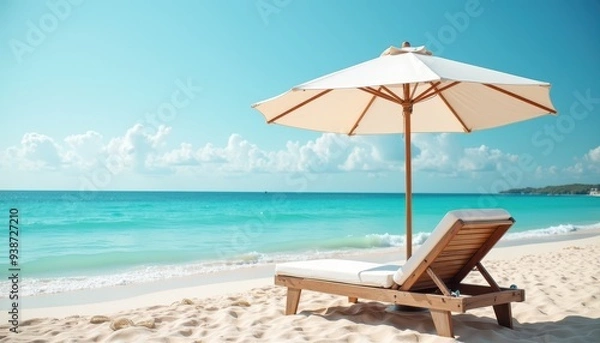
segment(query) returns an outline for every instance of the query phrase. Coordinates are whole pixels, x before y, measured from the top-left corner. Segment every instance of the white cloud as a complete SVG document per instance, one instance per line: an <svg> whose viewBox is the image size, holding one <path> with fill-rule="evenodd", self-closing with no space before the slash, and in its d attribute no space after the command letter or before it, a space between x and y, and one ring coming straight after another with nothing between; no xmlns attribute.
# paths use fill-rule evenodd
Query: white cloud
<svg viewBox="0 0 600 343"><path fill-rule="evenodd" d="M145 133L142 125L136 124L126 132L124 136L113 138L106 144L103 137L100 133L93 131L88 131L82 134L75 134L67 136L60 143L47 135L31 132L24 135L19 145L13 146L0 153L0 157L9 161L11 165L15 165L21 170L59 169L85 172L94 168L103 167L109 168L112 173L118 173L126 170L147 171L146 160L158 153L170 131L170 128L162 126L153 134Z"/></svg>
<svg viewBox="0 0 600 343"><path fill-rule="evenodd" d="M158 173L192 175L243 175L247 173L308 173L313 174L359 172L375 178L383 177L389 172L396 173L404 169L404 140L399 135L351 137L327 133L307 142L289 141L280 149L266 151L238 134L231 134L223 145L209 143L199 147L185 141L174 148L166 148L171 128L163 126L151 131L147 130L140 124L136 124L119 137L106 138L94 131L71 135L60 141L39 133L29 133L24 136L20 144L9 148L2 154L13 161L21 170L46 168L78 172L82 174L104 170L112 175L123 174L133 175ZM518 164L518 156L485 146L463 148L450 134L414 134L413 139L413 170L421 175L470 178L505 173ZM583 173L590 170L591 165L600 170L600 147L591 150L578 160L576 165L570 167L569 173ZM537 169L535 175L560 172L558 167Z"/></svg>
<svg viewBox="0 0 600 343"><path fill-rule="evenodd" d="M62 158L65 163L80 169L87 169L92 167L96 164L103 145L103 139L102 135L94 131L88 131L83 134L76 134L68 136L64 139L65 147Z"/></svg>
<svg viewBox="0 0 600 343"><path fill-rule="evenodd" d="M600 145L598 147L591 149L585 154L581 157L575 158L575 162L573 165L569 166L564 169L567 173L573 174L577 176L585 176L589 174L593 175L597 178L600 171Z"/></svg>
<svg viewBox="0 0 600 343"><path fill-rule="evenodd" d="M131 169L138 172L144 172L151 171L152 167L151 161L155 159L154 155L157 154L157 149L162 146L171 129L170 127L160 126L154 134L147 133L142 124L137 124L127 130L124 136L111 139L106 146L102 148L103 155L110 166L112 172L117 173Z"/></svg>
<svg viewBox="0 0 600 343"><path fill-rule="evenodd" d="M413 165L413 170L454 177L462 175L474 176L484 172L502 172L509 166L513 165L518 162L518 156L516 155L505 153L498 149L493 149L485 145L474 147L463 148L457 144L450 134L418 134L413 137L413 142L419 151L414 154L412 165Z"/></svg>
<svg viewBox="0 0 600 343"><path fill-rule="evenodd" d="M187 143L182 143L179 148L173 150L162 155L162 156L150 158L149 163L160 167L175 166L198 165L198 160L191 144Z"/></svg>
<svg viewBox="0 0 600 343"><path fill-rule="evenodd" d="M102 135L94 131L88 131L83 134L76 134L67 136L64 140L67 144L73 147L79 147L85 145L90 143L88 142L96 143L102 141Z"/></svg>
<svg viewBox="0 0 600 343"><path fill-rule="evenodd" d="M179 169L184 168L197 168L203 170L217 170L221 172L237 173L250 172L268 173L291 172L332 173L344 171L366 171L389 170L395 165L387 161L382 156L386 154L367 139L331 134L324 134L319 137L304 144L297 142L288 141L284 149L273 151L266 151L237 134L232 134L224 147L217 147L211 144L195 149L188 143L183 143L180 147L156 156L151 162L154 167Z"/></svg>
<svg viewBox="0 0 600 343"><path fill-rule="evenodd" d="M404 143L398 136L375 136L353 137L326 133L305 143L288 141L282 150L266 151L237 134L232 134L224 146L216 146L210 143L198 148L189 143L182 143L175 149L165 150L165 142L172 128L161 126L156 132L149 132L140 124L136 124L125 132L123 136L115 137L106 142L100 133L91 131L66 137L61 146L50 137L35 133L29 133L24 136L20 146L9 148L7 154L29 168L51 167L56 168L60 166L86 170L100 166L106 167L114 174L129 171L144 173L151 172L176 172L186 169L232 173L256 172L261 173L301 172L317 173L357 172L368 172L372 174L403 169ZM451 175L464 171L470 172L492 170L508 156L486 146L462 150L451 140L449 135L416 135L413 139L414 144L413 169Z"/></svg>
<svg viewBox="0 0 600 343"><path fill-rule="evenodd" d="M586 168L583 163L579 162L578 162L573 165L569 166L565 168L565 171L571 174L580 175L584 173L586 169ZM540 170L540 175L544 177L546 173L542 173Z"/></svg>
<svg viewBox="0 0 600 343"><path fill-rule="evenodd" d="M413 170L419 170L427 172L431 172L449 175L455 175L457 172L457 163L460 157L460 149L448 134L441 134L437 135L429 134L414 134L412 141L418 151L413 152L413 158L412 162Z"/></svg>
<svg viewBox="0 0 600 343"><path fill-rule="evenodd" d="M561 173L565 171L563 170L557 166L553 165L548 167L538 166L536 167L534 173L535 178L543 180L543 179L547 179L550 176L557 176L561 174ZM578 166L574 168L580 168L580 166Z"/></svg>
<svg viewBox="0 0 600 343"><path fill-rule="evenodd" d="M21 140L20 145L8 148L5 153L6 158L11 163L15 163L20 169L25 170L56 169L62 164L61 148L51 137L33 132L25 134Z"/></svg>
<svg viewBox="0 0 600 343"><path fill-rule="evenodd" d="M586 157L584 158L592 163L599 163L600 165L600 146L590 150L585 156Z"/></svg>
<svg viewBox="0 0 600 343"><path fill-rule="evenodd" d="M518 162L518 156L505 153L497 149L492 149L482 144L480 147L474 148L464 148L464 155L460 160L458 165L460 171L478 172L501 171L508 165L512 165Z"/></svg>

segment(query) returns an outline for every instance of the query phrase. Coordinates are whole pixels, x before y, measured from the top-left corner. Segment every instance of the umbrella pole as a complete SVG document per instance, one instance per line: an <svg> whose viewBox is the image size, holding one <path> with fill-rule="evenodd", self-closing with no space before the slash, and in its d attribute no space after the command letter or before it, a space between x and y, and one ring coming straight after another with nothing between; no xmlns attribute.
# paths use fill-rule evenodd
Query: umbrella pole
<svg viewBox="0 0 600 343"><path fill-rule="evenodd" d="M412 183L411 148L411 121L412 106L408 104L403 106L404 127L405 135L405 187L406 185L405 194L406 218L406 260L412 256ZM407 100L406 94L408 89L405 89L405 97ZM404 86L407 88L408 84Z"/></svg>

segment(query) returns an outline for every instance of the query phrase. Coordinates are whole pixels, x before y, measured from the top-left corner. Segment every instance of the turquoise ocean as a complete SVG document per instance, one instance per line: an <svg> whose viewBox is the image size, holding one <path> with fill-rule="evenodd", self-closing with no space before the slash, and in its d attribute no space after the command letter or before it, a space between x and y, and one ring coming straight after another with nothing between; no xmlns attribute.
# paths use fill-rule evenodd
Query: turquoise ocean
<svg viewBox="0 0 600 343"><path fill-rule="evenodd" d="M299 193L144 192L1 191L0 196L0 209L4 214L7 228L11 209L18 210L19 226L19 252L18 261L21 272L20 294L24 296L147 282L189 275L197 275L281 261L298 260L375 251L382 248L398 247L399 260L403 257L405 211L403 194ZM516 220L516 224L503 239L507 241L528 238L555 239L586 230L600 229L600 197L581 196L503 195L495 194L415 194L413 198L413 244L421 244L448 210L466 208L505 208ZM9 268L8 228L4 234L5 250L0 266L5 272ZM7 296L10 283L0 280L0 299Z"/></svg>

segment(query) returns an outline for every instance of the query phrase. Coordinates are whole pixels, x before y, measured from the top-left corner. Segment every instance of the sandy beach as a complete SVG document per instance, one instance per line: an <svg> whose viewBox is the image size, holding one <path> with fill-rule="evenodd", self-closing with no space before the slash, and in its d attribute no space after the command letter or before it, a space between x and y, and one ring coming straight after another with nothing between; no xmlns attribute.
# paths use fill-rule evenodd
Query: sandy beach
<svg viewBox="0 0 600 343"><path fill-rule="evenodd" d="M0 343L241 342L301 343L478 342L600 343L600 0L558 1L502 1L486 0L400 1L184 0L180 1L0 0L1 40L0 67L0 219L4 224L0 247Z"/></svg>
<svg viewBox="0 0 600 343"><path fill-rule="evenodd" d="M285 289L272 285L273 266L241 271L242 282L231 275L199 284L190 278L167 284L168 288L154 291L146 285L144 294L139 294L140 288L125 287L89 293L75 293L25 299L22 306L18 334L11 333L4 310L0 329L0 342L264 342L450 342L454 340L436 336L429 312L401 313L388 311L387 304L365 301L354 305L348 303L346 298L310 292L303 292L297 315L284 316ZM590 342L600 337L600 235L582 238L575 235L569 240L497 247L487 256L484 264L501 285L515 284L526 290L526 302L513 304L514 331L497 325L491 308L473 310L465 314L453 314L457 342L487 341L508 342ZM393 261L392 252L369 257L370 260ZM469 281L483 283L482 277L472 275ZM67 306L57 306L56 301Z"/></svg>

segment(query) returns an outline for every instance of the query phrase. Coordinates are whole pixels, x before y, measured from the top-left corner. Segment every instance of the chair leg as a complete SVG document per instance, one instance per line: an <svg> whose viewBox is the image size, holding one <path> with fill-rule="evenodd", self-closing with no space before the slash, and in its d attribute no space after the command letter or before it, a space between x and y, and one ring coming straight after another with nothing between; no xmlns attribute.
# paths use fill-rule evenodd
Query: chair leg
<svg viewBox="0 0 600 343"><path fill-rule="evenodd" d="M300 298L301 293L301 289L289 288L288 288L287 292L286 315L295 314L296 314Z"/></svg>
<svg viewBox="0 0 600 343"><path fill-rule="evenodd" d="M512 304L508 303L506 303L508 304L494 305L493 308L499 325L513 329L512 321L511 305Z"/></svg>
<svg viewBox="0 0 600 343"><path fill-rule="evenodd" d="M446 337L454 337L452 320L451 317L451 312L449 311L430 309L431 315L438 335Z"/></svg>
<svg viewBox="0 0 600 343"><path fill-rule="evenodd" d="M348 301L351 303L356 303L358 302L358 298L356 297L348 297Z"/></svg>

